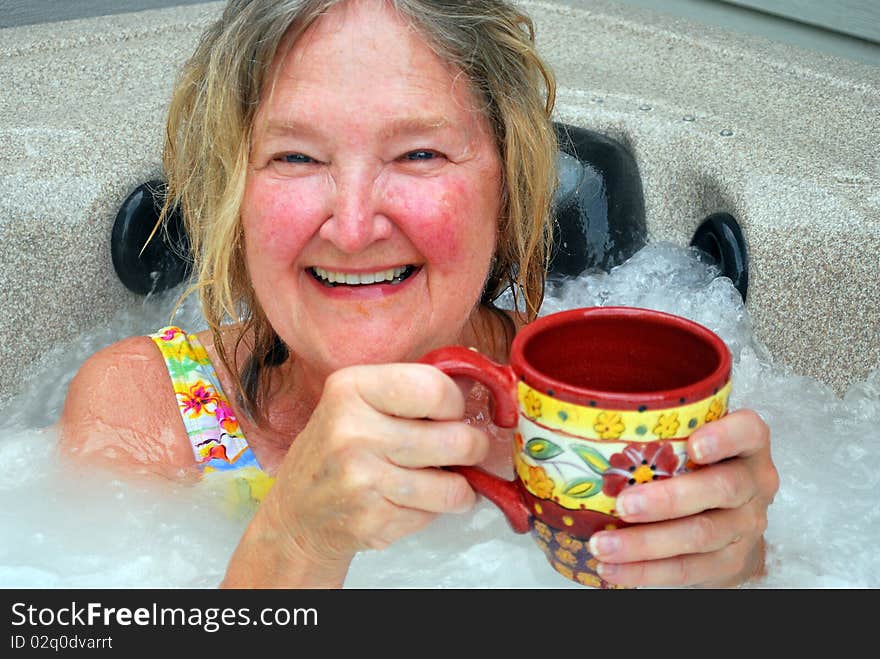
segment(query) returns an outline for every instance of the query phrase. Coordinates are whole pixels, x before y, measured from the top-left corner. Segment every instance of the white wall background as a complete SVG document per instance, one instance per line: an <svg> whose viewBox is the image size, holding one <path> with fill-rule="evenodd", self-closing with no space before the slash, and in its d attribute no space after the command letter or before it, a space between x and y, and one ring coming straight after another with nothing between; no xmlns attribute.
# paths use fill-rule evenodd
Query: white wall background
<svg viewBox="0 0 880 659"><path fill-rule="evenodd" d="M710 0L615 0L621 4L636 6L722 28L759 36L829 54L880 66L880 0ZM210 0L0 0L0 28L113 14L179 5L199 4ZM580 0L585 6L591 0Z"/></svg>
<svg viewBox="0 0 880 659"><path fill-rule="evenodd" d="M46 22L113 14L179 5L196 4L207 0L0 0L0 28Z"/></svg>
<svg viewBox="0 0 880 659"><path fill-rule="evenodd" d="M763 11L798 21L862 38L871 41L880 43L880 0L840 0L833 2L826 0L723 0L729 3Z"/></svg>

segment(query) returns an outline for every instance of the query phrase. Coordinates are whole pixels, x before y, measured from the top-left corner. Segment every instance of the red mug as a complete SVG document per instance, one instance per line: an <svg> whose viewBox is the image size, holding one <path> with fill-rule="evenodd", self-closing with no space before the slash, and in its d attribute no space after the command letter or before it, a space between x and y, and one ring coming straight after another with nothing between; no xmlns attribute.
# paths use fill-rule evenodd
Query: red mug
<svg viewBox="0 0 880 659"><path fill-rule="evenodd" d="M474 350L458 346L442 347L423 356L420 362L432 364L452 376L467 376L485 385L492 395L494 424L516 429L513 446L515 476L510 482L475 467L459 466L448 468L465 476L473 488L500 508L516 533L530 532L555 569L569 579L587 586L610 587L595 571L596 560L588 551L587 541L595 531L629 526L615 513L616 496L631 485L677 476L697 468L686 456L687 438L695 429L726 414L730 390L731 354L722 339L701 324L672 314L633 307L594 307L568 310L539 318L522 328L512 343L509 366L498 364Z"/></svg>

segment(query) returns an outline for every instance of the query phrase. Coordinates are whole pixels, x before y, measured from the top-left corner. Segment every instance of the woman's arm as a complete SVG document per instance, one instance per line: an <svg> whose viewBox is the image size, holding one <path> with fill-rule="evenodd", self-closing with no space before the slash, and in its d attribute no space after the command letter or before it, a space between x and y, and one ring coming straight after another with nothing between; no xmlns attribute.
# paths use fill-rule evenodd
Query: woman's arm
<svg viewBox="0 0 880 659"><path fill-rule="evenodd" d="M173 480L195 476L197 472L192 450L181 420L176 398L164 360L149 337L133 337L122 340L99 351L86 360L71 381L58 425L60 450L64 458L82 460L133 475L157 475Z"/></svg>
<svg viewBox="0 0 880 659"><path fill-rule="evenodd" d="M279 465L274 483L254 515L233 554L221 587L340 587L343 583L351 560L360 549L380 549L424 527L440 513L468 511L477 498L462 476L437 467L480 463L489 449L485 432L464 422L465 401L455 382L438 370L422 364L392 364L349 367L328 377L320 401ZM61 448L65 455L104 465L129 474L151 474L179 480L182 474L199 477L163 359L149 338L133 338L117 343L89 358L72 381L61 419Z"/></svg>
<svg viewBox="0 0 880 659"><path fill-rule="evenodd" d="M276 474L275 483L254 516L231 559L223 584L227 587L341 587L352 559L360 550L385 548L400 538L420 530L441 513L469 510L477 499L464 477L437 467L459 464L478 464L488 452L488 438L483 431L464 422L465 400L454 381L437 369L423 364L389 364L347 367L327 378L319 403L289 449Z"/></svg>

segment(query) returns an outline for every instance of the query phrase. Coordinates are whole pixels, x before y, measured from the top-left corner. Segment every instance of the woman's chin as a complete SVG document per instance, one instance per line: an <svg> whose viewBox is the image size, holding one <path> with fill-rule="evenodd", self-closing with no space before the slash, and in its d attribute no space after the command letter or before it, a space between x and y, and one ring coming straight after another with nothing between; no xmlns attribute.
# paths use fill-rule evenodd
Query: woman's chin
<svg viewBox="0 0 880 659"><path fill-rule="evenodd" d="M330 372L351 366L409 362L416 361L424 352L408 352L381 350L350 350L341 354L337 353L332 355L327 361Z"/></svg>
<svg viewBox="0 0 880 659"><path fill-rule="evenodd" d="M317 370L328 374L350 366L416 362L425 354L434 348L455 343L451 340L444 342L428 341L402 345L398 343L392 345L390 340L371 342L349 341L349 343L330 345L318 363L311 363ZM308 363L308 357L303 358Z"/></svg>

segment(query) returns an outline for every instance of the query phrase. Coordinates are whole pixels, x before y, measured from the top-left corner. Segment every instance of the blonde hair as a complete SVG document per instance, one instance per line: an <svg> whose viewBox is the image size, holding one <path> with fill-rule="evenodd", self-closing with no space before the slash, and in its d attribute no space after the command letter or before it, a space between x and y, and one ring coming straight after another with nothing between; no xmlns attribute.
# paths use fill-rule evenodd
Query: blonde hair
<svg viewBox="0 0 880 659"><path fill-rule="evenodd" d="M302 33L333 6L352 0L229 0L221 18L208 27L178 79L169 108L163 161L169 189L160 221L176 206L182 213L195 260L196 282L184 295L198 290L202 307L221 359L231 373L239 372L239 394L246 411L259 420L268 381L264 367L283 362L288 354L267 320L257 300L246 270L240 212L248 166L254 117L265 93L271 88L272 65L281 44L291 47ZM534 27L529 17L504 0L384 0L417 28L440 59L462 72L491 125L503 163L502 204L495 258L480 302L489 306L506 289L511 287L515 302L529 321L535 317L542 301L552 235L550 208L556 181L556 139L551 119L555 96L555 78L535 50ZM220 332L226 320L242 321L233 352L249 332L252 336L250 361L239 370Z"/></svg>

